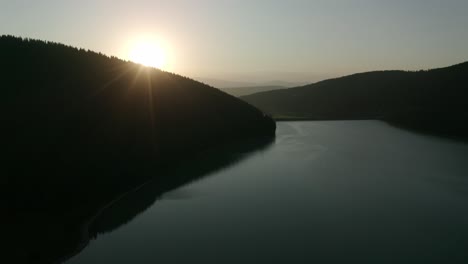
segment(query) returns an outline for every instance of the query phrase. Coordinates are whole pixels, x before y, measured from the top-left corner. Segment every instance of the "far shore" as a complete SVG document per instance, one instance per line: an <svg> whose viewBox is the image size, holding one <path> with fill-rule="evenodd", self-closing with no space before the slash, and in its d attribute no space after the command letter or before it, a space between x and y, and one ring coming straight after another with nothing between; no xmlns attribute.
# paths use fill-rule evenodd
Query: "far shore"
<svg viewBox="0 0 468 264"><path fill-rule="evenodd" d="M424 123L424 125L416 124L409 124L405 122L401 122L393 120L387 120L383 118L376 117L372 118L319 118L305 117L273 117L274 122L289 122L312 121L379 121L384 122L396 128L402 129L416 133L445 138L456 141L461 142L468 142L468 137L465 132L467 128L461 129L457 126L463 127L464 122L465 121L461 120L456 124L452 127L448 127L444 128L436 122L432 122L432 124Z"/></svg>

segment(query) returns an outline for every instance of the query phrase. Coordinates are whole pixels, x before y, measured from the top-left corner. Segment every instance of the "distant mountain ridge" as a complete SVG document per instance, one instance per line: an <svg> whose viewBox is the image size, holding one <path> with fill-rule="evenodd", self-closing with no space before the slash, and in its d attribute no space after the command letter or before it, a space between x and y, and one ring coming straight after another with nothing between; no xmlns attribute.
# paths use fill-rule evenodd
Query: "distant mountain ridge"
<svg viewBox="0 0 468 264"><path fill-rule="evenodd" d="M247 77L239 77L235 78L244 81L238 81L218 79L212 78L196 77L195 79L203 83L205 83L213 87L220 89L241 88L248 87L271 86L282 86L286 88L289 87L294 87L305 84L310 82L295 82L280 80L257 80L255 81L251 80Z"/></svg>
<svg viewBox="0 0 468 264"><path fill-rule="evenodd" d="M224 92L237 97L244 96L260 92L270 91L274 90L285 89L288 87L280 86L254 86L250 87L240 87L224 88L220 88L220 90Z"/></svg>
<svg viewBox="0 0 468 264"><path fill-rule="evenodd" d="M411 72L401 71L380 71L355 74L339 78L331 79L304 86L280 90L258 93L241 97L246 101L268 113L277 119L304 119L319 120L342 119L383 119L394 123L412 127L438 131L466 135L465 121L468 121L468 112L466 106L468 95L468 62L443 68Z"/></svg>

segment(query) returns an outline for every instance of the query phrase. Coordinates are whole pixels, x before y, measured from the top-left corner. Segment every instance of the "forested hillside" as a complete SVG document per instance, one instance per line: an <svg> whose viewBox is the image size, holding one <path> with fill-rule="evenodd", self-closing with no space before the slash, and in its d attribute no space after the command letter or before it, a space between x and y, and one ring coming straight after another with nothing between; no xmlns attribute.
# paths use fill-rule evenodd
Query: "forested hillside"
<svg viewBox="0 0 468 264"><path fill-rule="evenodd" d="M82 49L78 49L55 43L5 36L0 38L0 58L1 93L0 102L1 140L3 163L2 183L6 185L8 199L2 201L13 207L48 207L95 196L94 189L104 192L107 185L110 190L114 186L127 187L149 177L143 173L169 162L182 160L210 148L237 140L274 134L275 125L272 119L250 105L218 90L185 77Z"/></svg>
<svg viewBox="0 0 468 264"><path fill-rule="evenodd" d="M279 119L301 119L320 120L343 119L382 119L397 124L424 130L452 134L466 135L467 131L465 124L468 119L468 111L466 107L466 102L468 98L468 62L445 68L412 72L400 71L383 71L362 73L323 81L305 86L280 90L265 92L242 97L246 101Z"/></svg>

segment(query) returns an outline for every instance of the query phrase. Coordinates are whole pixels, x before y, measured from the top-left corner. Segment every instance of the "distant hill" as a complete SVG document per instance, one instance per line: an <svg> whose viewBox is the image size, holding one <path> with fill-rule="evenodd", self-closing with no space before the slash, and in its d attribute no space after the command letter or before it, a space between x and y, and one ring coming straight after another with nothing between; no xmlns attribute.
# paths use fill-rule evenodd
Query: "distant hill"
<svg viewBox="0 0 468 264"><path fill-rule="evenodd" d="M236 81L219 79L213 78L195 77L195 79L201 82L209 85L213 87L220 88L241 87L246 87L257 86L257 83L253 82L241 81Z"/></svg>
<svg viewBox="0 0 468 264"><path fill-rule="evenodd" d="M294 82L279 80L271 80L273 81L269 81L260 83L260 85L255 85L258 86L283 86L284 88L288 88L300 86L310 83L310 81L305 81L307 82L301 81Z"/></svg>
<svg viewBox="0 0 468 264"><path fill-rule="evenodd" d="M242 97L246 101L279 119L307 119L318 120L341 119L382 119L400 125L437 132L455 134L464 136L468 135L466 125L468 118L467 102L468 98L468 61L454 66L432 70L412 72L400 71L381 71L361 73L334 79L327 80L300 87L258 93Z"/></svg>
<svg viewBox="0 0 468 264"><path fill-rule="evenodd" d="M254 86L250 87L240 87L224 88L220 88L220 90L236 97L244 96L256 93L261 92L276 90L280 89L284 89L287 87L281 86Z"/></svg>
<svg viewBox="0 0 468 264"><path fill-rule="evenodd" d="M167 163L185 159L216 146L247 138L269 136L274 134L275 126L274 121L253 106L213 88L185 77L86 50L73 48L62 44L5 36L0 36L0 74L1 78L0 119L2 126L0 141L3 157L1 183L9 199L3 201L14 207L53 207L80 201L86 198L93 199L105 193L107 189L124 189L155 175L148 172Z"/></svg>
<svg viewBox="0 0 468 264"><path fill-rule="evenodd" d="M294 87L306 84L311 82L292 82L280 80L272 80L264 81L265 77L260 80L251 76L239 76L235 78L237 79L246 81L238 81L218 79L212 78L196 77L195 79L201 82L220 89L231 88L237 88L267 86L281 86L285 88ZM252 74L254 76L256 75Z"/></svg>

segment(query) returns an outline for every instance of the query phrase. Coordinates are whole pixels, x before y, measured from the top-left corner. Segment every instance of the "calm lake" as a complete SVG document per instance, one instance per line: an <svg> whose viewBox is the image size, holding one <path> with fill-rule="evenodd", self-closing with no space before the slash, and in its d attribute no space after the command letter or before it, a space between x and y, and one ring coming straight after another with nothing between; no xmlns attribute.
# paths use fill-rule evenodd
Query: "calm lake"
<svg viewBox="0 0 468 264"><path fill-rule="evenodd" d="M378 121L328 121L324 122L278 122L275 142L253 153L232 153L240 158L228 166L218 169L185 185L156 197L151 196L151 183L117 202L96 220L96 237L78 254L66 262L71 264L86 263L339 263L468 263L468 144L402 130ZM133 210L132 216L118 222L118 218Z"/></svg>

